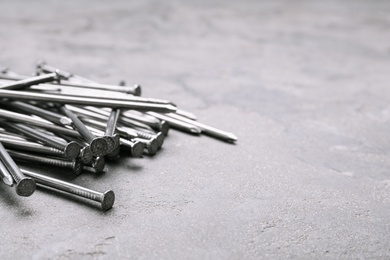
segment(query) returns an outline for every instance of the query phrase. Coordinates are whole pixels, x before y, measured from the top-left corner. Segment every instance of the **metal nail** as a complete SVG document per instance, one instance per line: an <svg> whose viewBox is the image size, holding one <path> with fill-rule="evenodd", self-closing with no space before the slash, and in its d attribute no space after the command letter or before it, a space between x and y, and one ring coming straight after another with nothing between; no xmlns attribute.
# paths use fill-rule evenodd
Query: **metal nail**
<svg viewBox="0 0 390 260"><path fill-rule="evenodd" d="M118 109L112 109L112 110L107 121L106 129L105 130L105 134L109 136L113 136L115 132L119 116L120 116L121 110L117 108Z"/></svg>
<svg viewBox="0 0 390 260"><path fill-rule="evenodd" d="M48 73L56 72L61 76L66 79L71 83L80 83L85 84L85 83L94 85L94 84L98 85L94 87L88 85L88 88L92 88L96 89L114 91L122 92L130 94L134 94L136 96L140 96L141 94L141 86L139 85L134 85L134 87L125 89L123 88L121 89L116 86L109 85L105 85L101 86L103 84L99 84L89 79L87 79L78 75L62 70L59 69L50 65L43 61L39 61L37 64L37 73L41 72ZM120 86L125 86L125 84L124 84Z"/></svg>
<svg viewBox="0 0 390 260"><path fill-rule="evenodd" d="M115 134L111 137L113 137L115 145L114 144L114 149L108 154L106 155L107 159L111 160L115 160L119 159L120 155L120 136L119 134Z"/></svg>
<svg viewBox="0 0 390 260"><path fill-rule="evenodd" d="M14 140L27 141L28 141L27 137L11 132L5 130L5 129L0 131L0 137L3 138Z"/></svg>
<svg viewBox="0 0 390 260"><path fill-rule="evenodd" d="M39 116L56 124L61 125L71 125L72 122L70 118L64 116L57 113L55 113L46 109L43 109L39 107L26 103L18 101L14 101L7 104L6 102L6 105L8 105L12 107L22 111L29 114L33 114Z"/></svg>
<svg viewBox="0 0 390 260"><path fill-rule="evenodd" d="M189 119L173 113L169 113L165 116L170 117L179 120L197 127L200 128L202 132L225 141L233 143L234 142L238 140L238 138L232 133L228 132L206 125L199 122L195 121Z"/></svg>
<svg viewBox="0 0 390 260"><path fill-rule="evenodd" d="M102 93L97 92L97 93L93 92L91 93L85 94L85 92L71 92L61 93L61 89L56 85L44 84L34 88L29 89L30 94L32 90L37 91L44 91L43 93L51 94L54 95L61 96L65 95L69 97L84 98L102 98ZM175 106L172 102L165 100L152 98L148 98L140 97L132 95L122 95L124 94L119 95L111 92L105 91L104 98L105 99L115 100L120 101L125 101L138 102L148 104L172 105Z"/></svg>
<svg viewBox="0 0 390 260"><path fill-rule="evenodd" d="M202 131L201 128L198 127L188 123L169 117L168 116L153 112L146 112L146 114L153 116L161 120L163 120L169 123L170 126L176 129L193 134L199 135Z"/></svg>
<svg viewBox="0 0 390 260"><path fill-rule="evenodd" d="M19 80L6 84L0 85L0 89L4 89L13 90L21 89L35 85L43 83L51 82L60 80L58 74L54 72L54 73L47 74L29 78Z"/></svg>
<svg viewBox="0 0 390 260"><path fill-rule="evenodd" d="M135 158L137 158L141 157L146 146L144 143L137 141L132 141L122 138L120 138L121 149L128 151L129 151L131 156Z"/></svg>
<svg viewBox="0 0 390 260"><path fill-rule="evenodd" d="M103 156L108 153L108 145L107 140L101 137L97 137L93 135L79 118L68 109L64 106L62 106L58 109L63 113L72 120L74 128L81 134L85 140L89 143L92 154L97 157L99 156Z"/></svg>
<svg viewBox="0 0 390 260"><path fill-rule="evenodd" d="M65 104L82 105L104 107L133 109L147 111L170 112L176 111L176 107L171 105L161 104L153 104L141 102L137 102L122 100L116 100L107 98L97 97L90 98L86 97L78 97L66 95L61 95L42 93L33 93L25 91L18 91L6 90L0 89L0 98L7 98L12 99L23 100L51 102L61 104Z"/></svg>
<svg viewBox="0 0 390 260"><path fill-rule="evenodd" d="M157 138L155 138L148 140L140 138L135 138L132 140L137 141L138 141L145 144L146 145L146 149L143 149L150 155L155 155L157 153L158 149L158 143L156 139Z"/></svg>
<svg viewBox="0 0 390 260"><path fill-rule="evenodd" d="M89 89L104 90L119 92L122 92L127 94L131 94L136 96L140 96L141 94L141 86L139 85L135 85L132 87L123 87L112 85L87 82L82 83L69 81L62 81L57 85L65 86L83 88Z"/></svg>
<svg viewBox="0 0 390 260"><path fill-rule="evenodd" d="M105 157L103 156L99 156L101 157L97 157L93 158L92 165L92 167L96 173L100 173L104 172L105 164Z"/></svg>
<svg viewBox="0 0 390 260"><path fill-rule="evenodd" d="M177 109L175 113L179 115L187 118L193 120L197 120L197 118L193 113L179 109Z"/></svg>
<svg viewBox="0 0 390 260"><path fill-rule="evenodd" d="M130 151L132 157L141 157L144 150L151 155L155 154L158 149L157 141L155 139L151 140L146 140L142 139L138 140L135 140L138 136L134 130L130 129L126 129L122 127L118 127L117 129L120 134L120 145L126 150ZM95 126L101 128L99 129L104 129L105 125L104 123L88 118L82 117L80 119L89 124L93 124ZM87 127L97 135L104 136L104 132L88 125ZM116 137L118 136L113 136Z"/></svg>
<svg viewBox="0 0 390 260"><path fill-rule="evenodd" d="M75 137L80 137L80 134L76 131L72 129L67 128L52 124L48 123L46 120L42 120L29 116L23 114L10 111L2 109L0 109L0 118L3 118L9 120L9 121L18 122L35 126L49 130L55 133L59 133L70 136Z"/></svg>
<svg viewBox="0 0 390 260"><path fill-rule="evenodd" d="M52 138L49 136L35 129L25 125L17 123L18 124L16 124L2 123L13 129L24 134L25 135L37 140L45 144L63 151L65 156L70 159L75 159L79 155L81 147L75 142L73 141L68 143L59 141L59 140Z"/></svg>
<svg viewBox="0 0 390 260"><path fill-rule="evenodd" d="M43 157L36 155L19 152L11 150L8 150L9 155L15 160L17 161L32 162L36 162L59 167L68 168L72 170L76 175L80 175L83 170L84 165L82 161L80 159L76 158L76 159L72 161L68 161L62 160L59 158L53 158Z"/></svg>
<svg viewBox="0 0 390 260"><path fill-rule="evenodd" d="M75 139L66 135L63 135L59 134L60 137L65 140L69 142L74 141L78 143L80 147L81 147L79 156L83 163L86 164L86 165L91 163L93 158L93 155L91 151L90 146L85 140L77 139Z"/></svg>
<svg viewBox="0 0 390 260"><path fill-rule="evenodd" d="M130 110L126 111L125 111L122 113L121 122L126 123L125 119L128 119L133 120L128 122L132 123L131 122L134 120L141 123L148 125L154 128L160 128L160 120L156 118L145 114L138 111Z"/></svg>
<svg viewBox="0 0 390 260"><path fill-rule="evenodd" d="M147 139L145 140L150 140L155 139L157 142L157 147L160 148L161 148L165 140L165 135L161 132L160 132L156 134L147 133L147 132L134 129L135 128L122 127L128 131L130 130L135 131L138 136L138 138Z"/></svg>
<svg viewBox="0 0 390 260"><path fill-rule="evenodd" d="M91 151L89 143L88 145L85 145L80 151L80 156L81 160L85 163L90 163L92 161L93 157L92 151Z"/></svg>
<svg viewBox="0 0 390 260"><path fill-rule="evenodd" d="M14 181L10 173L6 167L0 159L0 178L2 179L3 183L7 185L12 187L14 183Z"/></svg>
<svg viewBox="0 0 390 260"><path fill-rule="evenodd" d="M107 90L112 91L123 92L129 94L133 94L137 96L141 96L141 88L138 84L133 87L129 87L125 88L113 85L99 84L95 82L85 78L63 70L61 70L50 65L45 62L41 61L37 63L37 72L50 73L57 72L62 78L68 81L61 81L61 85L66 86L86 88L102 90Z"/></svg>
<svg viewBox="0 0 390 260"><path fill-rule="evenodd" d="M112 110L107 121L107 123L105 131L105 135L110 137L110 139L114 141L113 149L112 149L110 153L107 154L107 158L111 159L112 160L117 159L119 158L120 150L120 138L119 134L115 134L115 133L117 126L118 119L121 113L121 111L118 107L117 109L112 109Z"/></svg>
<svg viewBox="0 0 390 260"><path fill-rule="evenodd" d="M25 176L20 170L8 153L0 141L0 159L8 170L11 175L13 178L16 184L16 193L20 196L29 196L33 194L36 188L36 184L34 180L30 178Z"/></svg>
<svg viewBox="0 0 390 260"><path fill-rule="evenodd" d="M48 73L52 73L56 72L61 78L66 79L73 77L73 74L70 73L51 66L44 61L38 61L36 65L36 67L38 74L41 74L41 72L48 74Z"/></svg>
<svg viewBox="0 0 390 260"><path fill-rule="evenodd" d="M11 138L7 138L0 135L0 140L7 149L14 149L31 152L38 153L60 157L66 157L64 151L52 147L44 146L40 144L24 140L19 140Z"/></svg>
<svg viewBox="0 0 390 260"><path fill-rule="evenodd" d="M24 174L31 177L35 179L38 184L46 186L70 193L75 195L89 199L100 203L102 209L105 211L109 209L113 206L115 199L115 195L113 191L109 190L103 193L82 187L78 185L73 184L53 178L47 176L23 169L21 170Z"/></svg>
<svg viewBox="0 0 390 260"><path fill-rule="evenodd" d="M128 126L132 128L137 127L151 131L153 131L153 128L156 129L161 132L165 135L167 135L169 130L169 124L165 121L161 121L154 117L147 115L143 114L139 115L131 113L128 113L131 111L126 111L123 113L121 113L121 117L118 119L122 125ZM71 110L84 117L93 118L93 119L106 121L111 112L105 110L105 109L88 106L83 108L72 106L67 106ZM119 127L119 131L121 131L121 127ZM149 127L151 126L154 128Z"/></svg>
<svg viewBox="0 0 390 260"><path fill-rule="evenodd" d="M104 130L106 126L107 125L103 122L99 121L89 118L83 116L79 118L85 123L89 125L87 127L93 126L91 127L97 128L100 130ZM122 127L117 127L116 130L120 135L122 137L127 138L129 139L138 137L137 133L133 130L129 129L126 129Z"/></svg>

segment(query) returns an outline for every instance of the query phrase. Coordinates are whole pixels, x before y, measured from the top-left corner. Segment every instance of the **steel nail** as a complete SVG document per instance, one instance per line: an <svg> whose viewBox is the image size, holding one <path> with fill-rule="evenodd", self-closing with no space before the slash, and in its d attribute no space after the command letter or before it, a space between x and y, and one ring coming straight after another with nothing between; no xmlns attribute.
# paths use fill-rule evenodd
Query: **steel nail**
<svg viewBox="0 0 390 260"><path fill-rule="evenodd" d="M41 72L48 74L48 73L52 73L56 72L60 77L64 79L68 79L72 77L74 75L70 73L59 69L49 65L44 61L40 61L42 60L38 61L36 65L37 73L38 75L42 73Z"/></svg>
<svg viewBox="0 0 390 260"><path fill-rule="evenodd" d="M185 117L189 119L194 120L195 120L196 122L197 118L193 113L179 109L177 109L175 113L181 116Z"/></svg>
<svg viewBox="0 0 390 260"><path fill-rule="evenodd" d="M40 174L30 171L24 169L20 169L24 174L31 177L35 179L38 184L63 191L89 199L100 203L102 209L105 211L109 209L113 206L115 199L115 195L113 191L109 190L103 193L82 187L78 185L73 184L53 178Z"/></svg>
<svg viewBox="0 0 390 260"><path fill-rule="evenodd" d="M79 118L85 123L89 125L88 127L92 126L93 128L97 128L100 130L104 130L106 126L107 125L103 122L99 121L89 118L83 116ZM126 129L122 127L117 127L116 130L120 135L121 137L128 138L134 138L138 137L138 136L135 131L130 129ZM104 133L103 134L104 136Z"/></svg>
<svg viewBox="0 0 390 260"><path fill-rule="evenodd" d="M46 146L36 143L25 140L19 140L11 138L7 138L0 135L0 140L7 149L15 149L25 151L50 155L61 157L66 157L64 151L52 147Z"/></svg>
<svg viewBox="0 0 390 260"><path fill-rule="evenodd" d="M85 145L80 151L80 157L83 162L86 163L86 164L91 162L93 158L93 155L90 148L89 144L87 145Z"/></svg>
<svg viewBox="0 0 390 260"><path fill-rule="evenodd" d="M69 81L62 81L60 85L67 86L78 87L95 89L122 92L135 95L139 97L141 93L141 89L139 85L135 85L134 87L130 88L123 88L113 85L100 84L93 81L85 78L63 70L57 68L50 65L43 61L39 61L37 64L37 72L50 73L57 72L60 76Z"/></svg>
<svg viewBox="0 0 390 260"><path fill-rule="evenodd" d="M153 116L161 120L163 120L169 123L170 126L176 129L187 132L193 134L199 135L202 131L201 128L198 127L188 123L169 117L168 116L153 112L146 112L146 114Z"/></svg>
<svg viewBox="0 0 390 260"><path fill-rule="evenodd" d="M0 85L0 89L4 89L13 90L21 89L29 87L33 85L50 82L56 81L60 80L58 74L54 72L54 73L47 74L29 78L19 80L6 84Z"/></svg>
<svg viewBox="0 0 390 260"><path fill-rule="evenodd" d="M118 119L120 115L121 111L118 107L117 109L112 109L112 110L107 121L105 132L105 136L111 137L109 138L114 141L113 142L113 149L107 155L112 158L116 158L119 154L120 150L119 135L115 139L114 137L117 126Z"/></svg>
<svg viewBox="0 0 390 260"><path fill-rule="evenodd" d="M132 140L137 141L138 141L145 144L146 145L146 149L143 150L146 151L150 155L155 155L157 153L158 147L158 143L156 139L157 138L155 138L148 140L140 138L135 138Z"/></svg>
<svg viewBox="0 0 390 260"><path fill-rule="evenodd" d="M34 93L26 91L18 91L6 90L0 89L0 98L5 98L21 100L41 101L63 104L86 105L102 107L121 108L133 109L137 110L165 112L172 112L176 111L176 107L171 105L161 104L153 104L141 102L128 101L124 100L116 100L108 98L94 97L79 97L67 95L61 95L42 93Z"/></svg>
<svg viewBox="0 0 390 260"><path fill-rule="evenodd" d="M83 163L85 164L89 164L92 162L93 156L93 155L91 151L90 146L85 140L77 139L76 140L73 138L66 135L60 135L62 134L58 135L63 139L69 142L70 142L74 141L78 143L80 147L81 147L79 156Z"/></svg>
<svg viewBox="0 0 390 260"><path fill-rule="evenodd" d="M49 123L44 120L42 120L29 116L23 114L10 111L2 109L0 109L0 118L3 118L9 120L9 121L18 122L35 126L49 130L55 133L59 133L74 137L80 137L80 134L76 131L75 130L63 127Z"/></svg>
<svg viewBox="0 0 390 260"><path fill-rule="evenodd" d="M76 175L80 175L83 170L84 165L82 161L81 160L76 158L76 159L72 161L68 161L62 160L59 158L51 158L43 157L36 155L19 152L11 150L8 150L9 155L15 160L17 161L32 162L36 162L54 166L72 169L72 170Z"/></svg>
<svg viewBox="0 0 390 260"><path fill-rule="evenodd" d="M13 160L4 147L0 141L0 159L6 167L13 178L16 184L16 193L20 196L29 196L33 194L36 188L36 184L34 180L30 178L25 176L20 170Z"/></svg>
<svg viewBox="0 0 390 260"><path fill-rule="evenodd" d="M72 120L74 128L81 134L85 140L89 143L91 151L94 156L103 156L108 153L108 145L107 140L101 137L97 137L93 135L79 118L68 109L64 106L60 106L59 108L62 113L63 113Z"/></svg>
<svg viewBox="0 0 390 260"><path fill-rule="evenodd" d="M5 184L12 187L14 183L14 181L10 173L6 167L0 159L0 177Z"/></svg>
<svg viewBox="0 0 390 260"><path fill-rule="evenodd" d="M137 158L141 157L146 146L145 144L139 141L132 141L122 138L120 138L120 141L121 149L129 151L131 156L135 158Z"/></svg>
<svg viewBox="0 0 390 260"><path fill-rule="evenodd" d="M133 128L124 127L122 127L128 131L130 130L135 131L138 136L138 138L147 139L145 140L150 140L155 139L157 142L157 147L160 148L161 148L163 144L165 139L165 135L161 132L155 134L147 133L148 132L138 130Z"/></svg>
<svg viewBox="0 0 390 260"><path fill-rule="evenodd" d="M160 120L156 118L137 111L131 110L127 110L129 111L125 111L122 113L121 122L126 123L126 119L130 119L131 121L127 121L131 123L132 123L132 121L136 121L150 126L154 128L159 128L160 126Z"/></svg>
<svg viewBox="0 0 390 260"><path fill-rule="evenodd" d="M32 114L36 115L56 124L61 125L71 125L72 122L70 118L64 116L57 113L55 113L46 109L43 109L39 107L26 103L18 101L13 101L7 104L6 102L5 104L22 111L25 113Z"/></svg>
<svg viewBox="0 0 390 260"><path fill-rule="evenodd" d="M94 170L96 173L100 173L104 172L105 164L105 157L103 156L99 156L101 157L97 157L93 158L92 163L91 165Z"/></svg>
<svg viewBox="0 0 390 260"><path fill-rule="evenodd" d="M80 83L82 82L62 81L57 85L65 86L83 88L89 89L104 90L119 92L122 92L128 94L132 94L136 96L140 96L141 94L141 87L140 85L136 85L133 87L122 87L113 85L103 84L88 82Z"/></svg>
<svg viewBox="0 0 390 260"><path fill-rule="evenodd" d="M65 156L70 159L75 159L79 155L81 147L75 142L73 141L68 143L64 142L66 141L62 142L43 133L35 129L25 125L19 123L15 124L3 123L5 124L9 127L19 132L23 133L23 134L48 145L61 150L63 151Z"/></svg>
<svg viewBox="0 0 390 260"><path fill-rule="evenodd" d="M116 128L119 116L120 116L121 110L118 108L114 109L113 108L108 118L106 127L105 131L105 135L112 136L114 135Z"/></svg>

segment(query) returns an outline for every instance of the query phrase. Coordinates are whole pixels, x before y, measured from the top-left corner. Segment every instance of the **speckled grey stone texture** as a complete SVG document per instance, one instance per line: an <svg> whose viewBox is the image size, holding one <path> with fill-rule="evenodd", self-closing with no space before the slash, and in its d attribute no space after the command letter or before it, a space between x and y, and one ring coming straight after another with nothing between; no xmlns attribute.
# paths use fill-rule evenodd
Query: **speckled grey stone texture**
<svg viewBox="0 0 390 260"><path fill-rule="evenodd" d="M45 1L0 1L0 63L22 73L30 73L36 59L45 59L52 64L104 83L116 83L125 78L129 84L140 83L143 87L143 96L173 100L181 108L196 113L201 121L236 134L240 138L235 146L205 136L195 137L174 131L170 132L160 153L155 156L136 159L127 158L108 166L105 174L98 176L88 173L70 181L101 191L112 188L116 194L116 202L112 210L102 214L97 205L40 190L28 198L18 197L12 189L0 184L0 259L254 259L390 258L390 1L197 1Z"/></svg>

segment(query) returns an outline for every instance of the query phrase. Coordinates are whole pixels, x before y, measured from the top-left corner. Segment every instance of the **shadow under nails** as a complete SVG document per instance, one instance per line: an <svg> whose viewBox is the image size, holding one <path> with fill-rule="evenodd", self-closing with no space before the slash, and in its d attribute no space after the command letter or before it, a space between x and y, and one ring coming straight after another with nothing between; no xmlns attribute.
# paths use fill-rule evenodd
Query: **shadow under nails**
<svg viewBox="0 0 390 260"><path fill-rule="evenodd" d="M129 171L129 172L138 174L139 173L141 172L143 168L142 166L131 163L124 165L123 167Z"/></svg>
<svg viewBox="0 0 390 260"><path fill-rule="evenodd" d="M1 198L0 200L9 206L19 206L19 201L17 197L19 197L16 193L15 189L15 185L12 187L7 186L2 184L0 184L0 190Z"/></svg>
<svg viewBox="0 0 390 260"><path fill-rule="evenodd" d="M31 216L34 214L35 210L29 207L29 205L25 205L25 197L18 196L15 191L15 187L11 187L4 185L0 185L0 204L4 204L4 205L0 207L4 211L8 209L10 210L8 211L13 211L17 217L26 218Z"/></svg>

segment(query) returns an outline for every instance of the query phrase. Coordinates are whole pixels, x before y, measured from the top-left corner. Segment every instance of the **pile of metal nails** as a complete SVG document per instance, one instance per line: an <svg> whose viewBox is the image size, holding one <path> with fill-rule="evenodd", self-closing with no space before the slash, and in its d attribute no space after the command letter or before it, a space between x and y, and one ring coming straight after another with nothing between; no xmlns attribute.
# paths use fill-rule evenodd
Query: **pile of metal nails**
<svg viewBox="0 0 390 260"><path fill-rule="evenodd" d="M115 197L112 189L102 193L48 176L43 172L42 165L69 168L77 175L84 171L104 172L105 160L117 160L122 156L140 157L144 154L154 155L164 143L164 139L170 128L176 129L196 135L203 133L231 143L237 140L236 135L199 123L192 113L180 110L170 101L140 97L142 88L138 85L128 87L122 81L118 86L97 83L82 77L56 68L44 62L37 62L36 76L24 76L11 71L7 68L0 69L0 177L5 184L16 187L16 193L21 196L31 196L36 189L36 185L72 194L99 202L103 210L109 210L113 205ZM34 171L30 169L34 164L40 167Z"/></svg>

